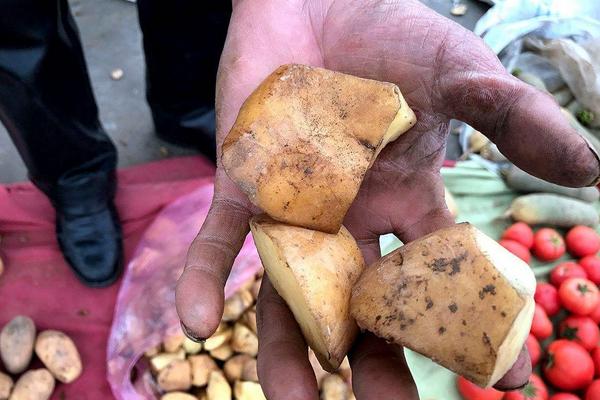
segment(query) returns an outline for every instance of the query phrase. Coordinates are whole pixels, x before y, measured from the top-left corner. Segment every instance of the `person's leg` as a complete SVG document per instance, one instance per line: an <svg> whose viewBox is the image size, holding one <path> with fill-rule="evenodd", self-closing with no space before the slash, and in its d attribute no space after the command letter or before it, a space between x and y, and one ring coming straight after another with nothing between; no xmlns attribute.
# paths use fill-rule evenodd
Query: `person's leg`
<svg viewBox="0 0 600 400"><path fill-rule="evenodd" d="M225 39L231 12L231 2L227 0L176 0L172 1L154 0L138 0L138 10L143 39L146 62L147 99L151 108L157 134L165 140L182 144L198 146L203 153L215 160L215 120L214 107L216 76L219 60Z"/></svg>
<svg viewBox="0 0 600 400"><path fill-rule="evenodd" d="M116 278L121 252L121 234L116 212L112 204L115 188L116 149L100 125L98 114L85 64L76 26L68 8L67 0L0 0L0 117L28 168L31 180L49 197L57 212L57 230L59 242L65 256L80 277L88 283L95 285L107 284Z"/></svg>

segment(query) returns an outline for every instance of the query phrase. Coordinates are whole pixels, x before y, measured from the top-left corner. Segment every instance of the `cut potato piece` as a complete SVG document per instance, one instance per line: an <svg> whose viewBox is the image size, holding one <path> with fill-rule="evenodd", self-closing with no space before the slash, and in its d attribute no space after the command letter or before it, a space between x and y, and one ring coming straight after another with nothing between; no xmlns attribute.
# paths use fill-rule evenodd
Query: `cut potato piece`
<svg viewBox="0 0 600 400"><path fill-rule="evenodd" d="M350 315L349 304L352 288L364 268L364 260L356 242L346 228L342 226L337 234L329 234L298 227L284 225L264 216L257 216L252 219L250 224L255 243L264 267L271 282L281 297L286 301L301 329L308 344L314 351L323 368L328 371L336 370L344 358L358 331L355 321Z"/></svg>
<svg viewBox="0 0 600 400"><path fill-rule="evenodd" d="M397 138L416 123L416 119L396 85L357 77L323 69L299 65L283 65L266 78L244 103L232 128L222 146L222 161L226 172L248 196L251 201L274 219L293 225L334 233L338 231L345 215L356 195L366 172L384 146Z"/></svg>
<svg viewBox="0 0 600 400"><path fill-rule="evenodd" d="M351 304L352 314L361 328L372 332L390 342L402 345L418 352L483 387L492 386L506 373L516 360L529 333L534 307L535 278L528 265L471 225L465 223L442 229L398 249L365 270L354 288Z"/></svg>

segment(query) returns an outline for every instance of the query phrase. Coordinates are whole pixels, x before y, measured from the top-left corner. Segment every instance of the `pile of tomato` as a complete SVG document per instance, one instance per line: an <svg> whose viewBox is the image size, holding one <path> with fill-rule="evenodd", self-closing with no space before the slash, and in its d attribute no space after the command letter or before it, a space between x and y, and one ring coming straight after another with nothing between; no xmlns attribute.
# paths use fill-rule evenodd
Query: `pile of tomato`
<svg viewBox="0 0 600 400"><path fill-rule="evenodd" d="M505 393L492 389L481 389L462 377L457 379L457 388L465 400L600 400L600 293L598 287L600 283L600 258L597 254L600 249L600 237L593 229L583 226L576 226L569 230L563 238L560 233L551 228L541 228L535 232L525 223L515 223L504 232L499 242L504 247L528 263L533 256L544 262L556 261L568 252L574 260L559 263L550 271L549 282L538 282L535 294L536 305L530 333L526 343L534 370L527 385L522 389Z"/></svg>

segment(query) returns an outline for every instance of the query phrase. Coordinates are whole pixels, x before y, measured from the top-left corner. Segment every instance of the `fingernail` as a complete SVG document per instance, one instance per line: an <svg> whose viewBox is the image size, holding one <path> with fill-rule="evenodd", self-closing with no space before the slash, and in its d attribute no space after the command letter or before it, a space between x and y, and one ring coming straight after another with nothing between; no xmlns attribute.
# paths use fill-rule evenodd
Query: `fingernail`
<svg viewBox="0 0 600 400"><path fill-rule="evenodd" d="M195 334L181 321L180 322L180 323L182 330L186 337L193 341L197 343L204 343L206 339L200 337Z"/></svg>
<svg viewBox="0 0 600 400"><path fill-rule="evenodd" d="M598 163L600 169L600 155L598 151L586 137L582 136L580 136L584 139L590 150L594 155ZM596 177L594 181L590 184L588 186L592 187L597 186L600 182L600 176Z"/></svg>

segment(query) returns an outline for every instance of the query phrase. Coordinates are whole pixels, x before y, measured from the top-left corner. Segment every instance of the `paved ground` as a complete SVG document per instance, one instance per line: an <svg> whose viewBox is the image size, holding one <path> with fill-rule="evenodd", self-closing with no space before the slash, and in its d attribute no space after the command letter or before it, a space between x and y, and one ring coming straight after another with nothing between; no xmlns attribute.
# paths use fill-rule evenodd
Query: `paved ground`
<svg viewBox="0 0 600 400"><path fill-rule="evenodd" d="M175 147L162 142L153 135L153 128L149 109L145 101L144 88L144 67L140 33L135 5L121 0L71 0L70 3L80 30L93 86L100 111L100 118L105 128L118 147L120 156L119 165L124 166L137 164L165 157L194 153L189 150ZM3 127L0 124L0 182L13 182L26 179L26 171L20 158ZM473 0L462 0L470 6L465 16L453 18L470 29L486 9L484 5ZM452 0L421 0L444 15L449 16ZM110 78L111 71L118 67L125 72L121 80L115 81Z"/></svg>

